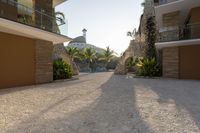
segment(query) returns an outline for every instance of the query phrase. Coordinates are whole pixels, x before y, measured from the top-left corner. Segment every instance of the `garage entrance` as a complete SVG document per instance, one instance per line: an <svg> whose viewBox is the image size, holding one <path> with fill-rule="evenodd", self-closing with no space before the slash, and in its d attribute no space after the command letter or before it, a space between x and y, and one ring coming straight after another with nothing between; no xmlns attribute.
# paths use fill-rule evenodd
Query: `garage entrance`
<svg viewBox="0 0 200 133"><path fill-rule="evenodd" d="M35 41L32 39L17 36L0 32L0 88L4 88L9 87L26 85L30 85L35 83Z"/></svg>
<svg viewBox="0 0 200 133"><path fill-rule="evenodd" d="M200 45L194 45L192 46L186 46L180 47L179 51L180 57L180 78L183 79L200 79Z"/></svg>

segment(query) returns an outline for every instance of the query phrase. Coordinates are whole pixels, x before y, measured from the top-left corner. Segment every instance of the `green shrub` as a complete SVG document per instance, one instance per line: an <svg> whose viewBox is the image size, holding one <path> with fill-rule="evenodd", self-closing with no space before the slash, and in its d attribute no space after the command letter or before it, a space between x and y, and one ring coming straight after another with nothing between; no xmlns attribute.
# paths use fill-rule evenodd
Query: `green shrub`
<svg viewBox="0 0 200 133"><path fill-rule="evenodd" d="M126 65L126 69L130 72L134 65L135 65L134 58L132 57L128 59L127 58Z"/></svg>
<svg viewBox="0 0 200 133"><path fill-rule="evenodd" d="M121 58L114 56L113 57L110 61L107 66L107 69L111 69L114 70L118 64L119 63L119 59Z"/></svg>
<svg viewBox="0 0 200 133"><path fill-rule="evenodd" d="M146 58L144 59L139 59L137 63L136 64L136 74L140 76L147 76L152 77L161 76L161 67L159 63L158 64L155 58L151 58L151 59Z"/></svg>
<svg viewBox="0 0 200 133"><path fill-rule="evenodd" d="M73 74L73 72L71 66L63 61L62 59L56 59L58 60L54 60L53 65L53 76L54 80L63 79L71 78Z"/></svg>

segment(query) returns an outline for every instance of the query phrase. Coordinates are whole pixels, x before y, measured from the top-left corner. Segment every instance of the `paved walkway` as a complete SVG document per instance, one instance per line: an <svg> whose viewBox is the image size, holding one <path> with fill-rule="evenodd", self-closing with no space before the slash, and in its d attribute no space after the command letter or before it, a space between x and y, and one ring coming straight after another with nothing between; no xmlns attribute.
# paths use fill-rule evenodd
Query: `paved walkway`
<svg viewBox="0 0 200 133"><path fill-rule="evenodd" d="M163 80L139 79L134 79L124 76L116 76L111 73L98 73L94 74L84 74L80 76L80 80L65 82L61 82L36 86L0 90L0 133L200 133L200 81L194 81Z"/></svg>

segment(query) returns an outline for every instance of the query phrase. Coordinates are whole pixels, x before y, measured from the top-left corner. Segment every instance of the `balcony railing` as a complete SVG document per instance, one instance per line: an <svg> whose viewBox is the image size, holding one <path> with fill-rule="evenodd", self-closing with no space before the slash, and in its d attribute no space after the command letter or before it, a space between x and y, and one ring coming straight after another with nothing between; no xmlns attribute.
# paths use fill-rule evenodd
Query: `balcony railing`
<svg viewBox="0 0 200 133"><path fill-rule="evenodd" d="M0 0L0 17L3 18L17 22L23 24L37 28L47 31L52 32L57 34L61 34L59 28L59 26L65 25L66 24L63 18L59 17L56 17L55 13L53 12L53 8L51 12L47 13L47 11L40 9L31 8L19 3L15 0Z"/></svg>
<svg viewBox="0 0 200 133"><path fill-rule="evenodd" d="M193 24L189 24L186 26L179 26L178 28L171 30L167 30L163 32L160 32L159 35L159 42L166 42L175 41L184 40L195 39L199 39L200 37L200 23L197 23Z"/></svg>
<svg viewBox="0 0 200 133"><path fill-rule="evenodd" d="M158 5L162 5L167 4L172 2L179 1L177 0L159 0Z"/></svg>

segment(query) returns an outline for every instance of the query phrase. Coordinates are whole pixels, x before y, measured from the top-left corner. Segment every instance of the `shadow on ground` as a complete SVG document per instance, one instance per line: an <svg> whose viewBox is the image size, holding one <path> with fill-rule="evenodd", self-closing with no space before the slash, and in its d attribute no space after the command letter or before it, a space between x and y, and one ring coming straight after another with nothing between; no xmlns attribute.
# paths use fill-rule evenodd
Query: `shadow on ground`
<svg viewBox="0 0 200 133"><path fill-rule="evenodd" d="M30 114L27 118L23 119L11 128L5 131L11 133L19 133L24 132L35 133L39 132L40 133L87 133L150 133L154 132L158 133L163 132L168 132L172 133L177 132L192 131L198 133L200 130L193 128L196 127L200 129L200 85L198 81L161 80L155 79L134 79L124 76L118 76L110 74L103 74L99 73L95 79L95 74L85 75L78 81L48 84L49 85L40 85L38 91L44 90L51 91L56 94L59 93L65 93L59 98L54 100L54 102L48 105L44 105L38 112ZM191 123L195 124L190 126ZM69 91L66 93L63 91Z"/></svg>
<svg viewBox="0 0 200 133"><path fill-rule="evenodd" d="M171 114L175 114L175 116L171 117L171 118L175 119L172 121L177 121L175 128L176 126L176 128L180 127L182 122L182 129L185 128L189 127L191 123L194 125L189 128L194 131L189 131L192 132L199 133L200 131L200 83L199 81L185 80L176 80L162 79L158 80L154 79L134 79L134 84L135 87L146 88L145 92L150 90L158 96L157 101L160 106L166 106L166 108L165 112L168 112L170 108L174 104L177 111L178 112L171 112ZM170 117L168 113L167 116L169 116L169 118L166 117L165 119L170 119ZM173 122L169 124L174 124Z"/></svg>
<svg viewBox="0 0 200 133"><path fill-rule="evenodd" d="M50 106L20 123L21 124L15 125L14 129L7 131L10 132L29 132L33 133L38 132L53 132L60 133L58 132L69 133L149 133L151 132L146 124L140 117L140 115L137 109L135 93L133 87L133 82L130 81L133 79L126 79L125 76L118 76L112 75L109 80L105 83L101 85L101 82L98 87L92 89L80 97L84 97L82 102L84 105L88 101L94 100L89 105L79 108L75 111L70 112L72 113L66 113L71 109L68 109L68 100L76 94L66 97L56 102ZM75 104L77 104L81 101L77 97L77 103L75 98L72 106L79 106ZM99 80L97 79L90 79L93 80Z"/></svg>

